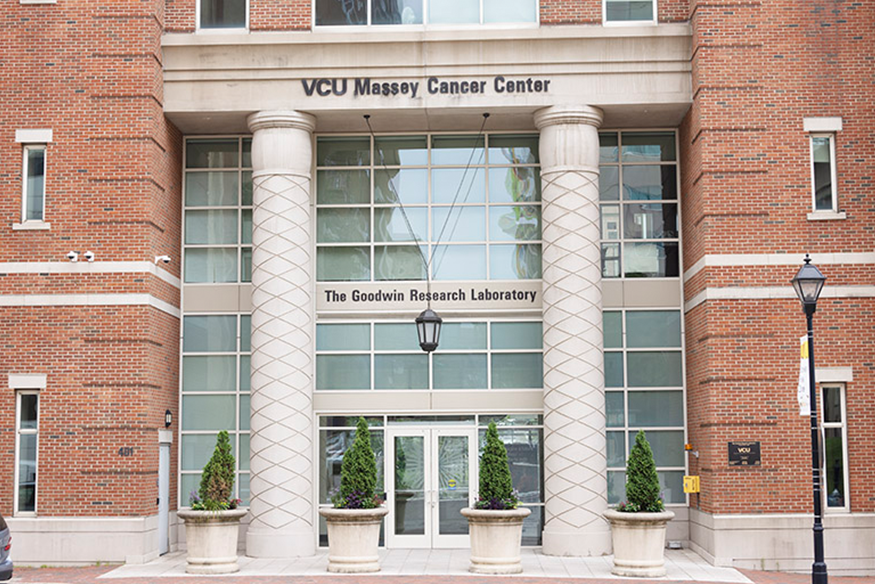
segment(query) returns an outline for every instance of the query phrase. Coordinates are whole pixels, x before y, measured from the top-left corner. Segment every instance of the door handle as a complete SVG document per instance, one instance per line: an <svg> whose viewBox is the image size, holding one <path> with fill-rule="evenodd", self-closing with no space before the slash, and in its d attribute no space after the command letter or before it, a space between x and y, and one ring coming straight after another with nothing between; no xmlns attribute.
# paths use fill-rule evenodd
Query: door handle
<svg viewBox="0 0 875 584"><path fill-rule="evenodd" d="M430 493L430 503L432 508L434 508L437 504L437 491L435 490L431 490Z"/></svg>

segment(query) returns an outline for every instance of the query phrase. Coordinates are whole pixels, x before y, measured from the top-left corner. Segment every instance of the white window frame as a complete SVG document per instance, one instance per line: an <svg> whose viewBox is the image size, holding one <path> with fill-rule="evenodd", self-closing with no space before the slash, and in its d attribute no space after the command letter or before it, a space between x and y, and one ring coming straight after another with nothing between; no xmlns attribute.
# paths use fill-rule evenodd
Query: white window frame
<svg viewBox="0 0 875 584"><path fill-rule="evenodd" d="M837 194L837 178L836 165L835 142L835 132L817 132L809 134L810 158L811 190L812 204L812 212L817 213L838 213ZM831 209L817 209L814 146L814 140L818 138L829 138L831 194Z"/></svg>
<svg viewBox="0 0 875 584"><path fill-rule="evenodd" d="M39 474L37 474L34 497L34 511L19 511L19 483L20 453L20 438L22 434L37 435L37 443L35 464L38 471L39 467L39 420L40 416L39 411L39 397L40 391L35 389L16 390L15 425L15 431L14 504L14 516L36 516L38 507L38 492ZM20 425L21 407L21 399L23 395L37 395L37 427L34 429L22 429Z"/></svg>
<svg viewBox="0 0 875 584"><path fill-rule="evenodd" d="M245 4L245 25L242 27L202 27L201 22L201 9L202 3L207 0L196 0L195 29L197 33L216 34L220 34L248 32L250 25L250 0L243 0Z"/></svg>
<svg viewBox="0 0 875 584"><path fill-rule="evenodd" d="M654 25L658 25L658 4L657 0L651 0L653 8L653 18L649 20L612 21L607 19L607 5L610 0L602 0L602 20L603 26L631 26Z"/></svg>
<svg viewBox="0 0 875 584"><path fill-rule="evenodd" d="M47 173L47 144L25 144L22 149L22 212L21 219L23 224L30 223L43 223L45 220L45 208ZM29 168L29 153L33 151L42 151L43 155L43 191L42 206L39 219L28 219L28 185L27 181Z"/></svg>
<svg viewBox="0 0 875 584"><path fill-rule="evenodd" d="M428 20L428 2L439 0L423 0L423 24L371 24L372 12L371 8L373 0L364 0L367 4L367 23L362 25L317 25L316 14L316 5L318 0L311 0L311 23L312 29L324 30L343 31L347 33L352 30L371 30L375 28L379 30L390 30L397 31L431 29L439 30L481 28L508 28L512 29L523 28L532 28L540 26L540 0L535 0L535 20L531 22L505 23L483 23L483 17L484 11L483 0L478 0L479 6L479 16L480 22L476 23L430 24Z"/></svg>
<svg viewBox="0 0 875 584"><path fill-rule="evenodd" d="M846 513L850 511L850 500L848 454L848 443L846 397L846 385L842 383L821 383L821 409L822 413L821 434L821 442L823 446L822 465L821 471L822 477L821 481L823 502L823 509L829 513ZM827 503L828 496L827 483L826 455L825 451L826 441L826 429L840 429L842 440L843 481L844 489L844 505L840 507L830 507ZM826 388L837 389L840 394L840 422L825 422L825 416L824 397Z"/></svg>

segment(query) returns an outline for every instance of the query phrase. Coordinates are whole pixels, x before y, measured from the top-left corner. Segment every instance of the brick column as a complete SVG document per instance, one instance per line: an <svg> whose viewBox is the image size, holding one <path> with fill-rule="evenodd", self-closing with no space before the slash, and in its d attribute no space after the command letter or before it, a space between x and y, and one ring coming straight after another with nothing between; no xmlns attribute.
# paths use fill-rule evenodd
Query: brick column
<svg viewBox="0 0 875 584"><path fill-rule="evenodd" d="M599 153L598 127L602 120L602 111L588 106L554 106L536 111L534 121L540 132L543 230L544 414L545 527L543 535L543 552L552 555L586 556L607 554L611 551L610 528L601 514L607 507L606 440L600 251L598 167Z"/></svg>
<svg viewBox="0 0 875 584"><path fill-rule="evenodd" d="M252 347L251 409L250 413L251 443L250 523L246 537L246 554L252 557L275 558L314 555L316 540L312 410L314 331L314 300L312 294L314 262L311 256L311 182L313 115L294 111L257 112L248 118L249 129L253 132L252 155L253 168Z"/></svg>

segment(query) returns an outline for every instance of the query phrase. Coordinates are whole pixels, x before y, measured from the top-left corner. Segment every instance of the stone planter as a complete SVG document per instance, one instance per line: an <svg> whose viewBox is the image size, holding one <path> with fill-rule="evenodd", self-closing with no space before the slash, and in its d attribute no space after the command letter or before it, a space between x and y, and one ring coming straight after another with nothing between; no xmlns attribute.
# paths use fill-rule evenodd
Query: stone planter
<svg viewBox="0 0 875 584"><path fill-rule="evenodd" d="M184 520L186 529L187 557L186 572L193 574L225 574L239 571L237 549L240 519L247 514L247 509L237 509L222 511L197 511L189 509L180 509L177 516Z"/></svg>
<svg viewBox="0 0 875 584"><path fill-rule="evenodd" d="M484 510L469 508L462 509L461 513L468 519L471 545L470 572L482 574L512 574L522 572L521 557L520 552L523 520L532 512L527 508L521 507L513 510Z"/></svg>
<svg viewBox="0 0 875 584"><path fill-rule="evenodd" d="M674 518L674 513L669 511L654 513L632 513L607 510L603 515L610 521L611 526L614 558L612 573L618 576L645 577L653 578L665 576L664 549L667 522Z"/></svg>
<svg viewBox="0 0 875 584"><path fill-rule="evenodd" d="M382 506L374 509L351 509L319 508L319 514L325 518L327 523L329 545L328 572L355 573L376 572L380 570L378 551L379 534L382 520L388 513L388 509Z"/></svg>

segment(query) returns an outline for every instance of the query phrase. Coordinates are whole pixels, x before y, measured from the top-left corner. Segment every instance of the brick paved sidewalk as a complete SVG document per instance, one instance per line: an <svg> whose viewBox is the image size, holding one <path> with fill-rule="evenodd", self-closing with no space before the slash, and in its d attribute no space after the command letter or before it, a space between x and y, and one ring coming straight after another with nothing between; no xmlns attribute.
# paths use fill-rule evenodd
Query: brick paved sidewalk
<svg viewBox="0 0 875 584"><path fill-rule="evenodd" d="M419 576L382 576L336 575L312 576L224 576L202 577L190 576L168 577L117 578L109 579L100 577L117 568L116 566L73 568L17 568L11 584L22 583L45 584L145 584L153 581L162 584L403 584L474 584L506 582L513 584L555 584L556 580L552 578L540 578L488 576L441 576L437 575ZM742 570L740 571L755 584L810 584L810 575ZM711 584L707 580L694 581L621 579L564 578L561 582L567 584ZM843 577L829 576L829 584L875 584L875 577Z"/></svg>

